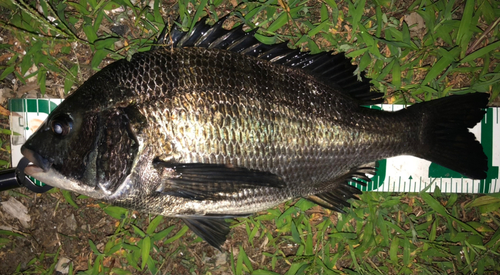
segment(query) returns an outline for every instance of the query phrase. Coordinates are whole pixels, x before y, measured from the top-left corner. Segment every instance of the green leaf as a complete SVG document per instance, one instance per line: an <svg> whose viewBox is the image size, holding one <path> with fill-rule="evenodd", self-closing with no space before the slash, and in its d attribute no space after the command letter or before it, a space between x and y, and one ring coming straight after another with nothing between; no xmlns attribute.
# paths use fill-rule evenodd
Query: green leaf
<svg viewBox="0 0 500 275"><path fill-rule="evenodd" d="M244 268L245 267L246 267L248 271L252 272L253 271L251 262L250 261L246 253L241 245L239 245L239 252L237 260L235 273L238 274L243 274ZM243 267L243 262L246 265L244 266Z"/></svg>
<svg viewBox="0 0 500 275"><path fill-rule="evenodd" d="M472 21L472 19L474 8L474 2L476 1L471 0L467 0L465 5L460 23L459 29L457 35L457 40L456 38L457 44L458 44L463 47L468 45L468 41L462 41L467 38L467 34L468 32L469 34Z"/></svg>
<svg viewBox="0 0 500 275"><path fill-rule="evenodd" d="M400 88L401 84L401 71L399 62L396 58L392 70L392 84L394 85L394 89L398 90Z"/></svg>
<svg viewBox="0 0 500 275"><path fill-rule="evenodd" d="M106 253L107 257L108 256L112 255L123 247L123 243L118 243L118 244L114 246L107 252Z"/></svg>
<svg viewBox="0 0 500 275"><path fill-rule="evenodd" d="M7 235L19 237L24 237L23 235L13 232L6 230L0 230L0 235Z"/></svg>
<svg viewBox="0 0 500 275"><path fill-rule="evenodd" d="M141 250L142 261L141 262L141 270L143 270L144 269L149 258L151 247L151 241L149 236L146 236L143 240Z"/></svg>
<svg viewBox="0 0 500 275"><path fill-rule="evenodd" d="M158 215L152 220L147 228L146 233L146 234L151 236L154 232L158 226L162 221L164 217L160 215Z"/></svg>
<svg viewBox="0 0 500 275"><path fill-rule="evenodd" d="M431 230L429 235L429 239L430 241L434 241L436 238L438 222L439 221L435 220L434 221L432 224Z"/></svg>
<svg viewBox="0 0 500 275"><path fill-rule="evenodd" d="M11 240L6 238L0 238L0 245L4 245L10 242L11 242Z"/></svg>
<svg viewBox="0 0 500 275"><path fill-rule="evenodd" d="M103 210L104 210L105 213L114 218L120 220L125 219L128 214L128 210L124 208L116 206L104 206Z"/></svg>
<svg viewBox="0 0 500 275"><path fill-rule="evenodd" d="M141 250L138 246L125 243L123 243L123 248L128 250L135 251L139 251Z"/></svg>
<svg viewBox="0 0 500 275"><path fill-rule="evenodd" d="M385 222L382 216L383 215L378 215L377 220L377 225L381 235L381 245L383 246L387 246L390 239L389 237L389 233L386 226L384 222Z"/></svg>
<svg viewBox="0 0 500 275"><path fill-rule="evenodd" d="M328 22L330 21L324 21L317 26L309 31L307 35L310 37L312 37L321 31L328 28L325 28L332 23Z"/></svg>
<svg viewBox="0 0 500 275"><path fill-rule="evenodd" d="M104 16L104 14L103 10L99 10L101 11L97 12L97 16L94 19L93 25L94 31L94 33L97 33L101 24L102 20ZM101 1L100 4L105 2Z"/></svg>
<svg viewBox="0 0 500 275"><path fill-rule="evenodd" d="M410 262L410 252L411 254L410 247L410 243L409 239L405 239L407 238L403 239L404 243L403 244L403 262L406 267Z"/></svg>
<svg viewBox="0 0 500 275"><path fill-rule="evenodd" d="M370 34L366 28L362 25L359 25L360 32L363 42L368 46L366 47L371 47L375 45L375 43L376 43L374 39Z"/></svg>
<svg viewBox="0 0 500 275"><path fill-rule="evenodd" d="M90 24L85 24L83 27L84 33L85 33L87 37L87 41L92 44L98 37L94 30L93 26Z"/></svg>
<svg viewBox="0 0 500 275"><path fill-rule="evenodd" d="M369 53L367 52L365 52L361 58L359 65L359 69L360 71L364 71L371 62L371 57Z"/></svg>
<svg viewBox="0 0 500 275"><path fill-rule="evenodd" d="M114 43L120 39L116 37L108 37L108 38L96 40L94 44L96 50L105 49L105 48L112 49L112 46L114 46Z"/></svg>
<svg viewBox="0 0 500 275"><path fill-rule="evenodd" d="M259 231L260 227L256 225L255 224L254 228L253 228L248 236L249 241L253 246L253 243L255 236Z"/></svg>
<svg viewBox="0 0 500 275"><path fill-rule="evenodd" d="M480 212L484 214L496 211L499 209L500 209L500 202L498 202L496 203L484 205L478 207Z"/></svg>
<svg viewBox="0 0 500 275"><path fill-rule="evenodd" d="M78 65L73 65L70 70L70 74L66 75L64 86L64 92L66 93L70 91L73 84L78 73Z"/></svg>
<svg viewBox="0 0 500 275"><path fill-rule="evenodd" d="M335 1L333 0L325 0L325 1L333 10L337 10L338 8L338 7Z"/></svg>
<svg viewBox="0 0 500 275"><path fill-rule="evenodd" d="M443 49L439 52L443 55L442 56L432 67L426 75L424 79L421 83L422 87L423 86L427 84L432 80L436 79L439 75L443 73L445 69L449 67L455 60L455 57L457 57L459 53L459 48L455 48L450 51L449 52Z"/></svg>
<svg viewBox="0 0 500 275"><path fill-rule="evenodd" d="M205 8L208 2L208 0L201 0L200 4L197 6L196 11L191 24L190 29L191 31L198 20L201 16L204 11Z"/></svg>
<svg viewBox="0 0 500 275"><path fill-rule="evenodd" d="M451 194L446 205L448 206L446 207L452 207L454 205L458 198L458 195L456 193L452 193L454 194Z"/></svg>
<svg viewBox="0 0 500 275"><path fill-rule="evenodd" d="M358 237L356 233L350 232L340 232L338 233L330 234L329 236L330 238L343 239L356 239Z"/></svg>
<svg viewBox="0 0 500 275"><path fill-rule="evenodd" d="M308 255L314 255L314 249L313 245L312 234L308 234L306 235L305 250L305 254Z"/></svg>
<svg viewBox="0 0 500 275"><path fill-rule="evenodd" d="M277 40L275 36L268 36L262 35L257 33L256 35L255 33L255 38L260 42L270 45L275 44Z"/></svg>
<svg viewBox="0 0 500 275"><path fill-rule="evenodd" d="M103 255L97 248L95 244L94 244L92 240L89 239L88 241L91 249L96 255Z"/></svg>
<svg viewBox="0 0 500 275"><path fill-rule="evenodd" d="M363 49L355 50L347 54L346 55L346 56L351 58L355 58L365 53L370 49L368 48L361 48Z"/></svg>
<svg viewBox="0 0 500 275"><path fill-rule="evenodd" d="M252 273L252 275L279 275L281 274L272 271L260 269L258 270L254 270Z"/></svg>
<svg viewBox="0 0 500 275"><path fill-rule="evenodd" d="M490 44L468 55L460 61L461 64L470 62L485 55L490 53L491 52L500 48L500 41L496 41L496 42Z"/></svg>
<svg viewBox="0 0 500 275"><path fill-rule="evenodd" d="M63 196L68 203L76 209L78 209L79 208L77 204L74 201L72 197L72 193L70 191L64 190L60 189L62 190L60 190L63 195Z"/></svg>
<svg viewBox="0 0 500 275"><path fill-rule="evenodd" d="M46 90L46 76L47 72L44 68L40 68L38 72L37 78L37 82L38 82L41 94L44 95Z"/></svg>
<svg viewBox="0 0 500 275"><path fill-rule="evenodd" d="M135 233L139 235L140 237L144 238L146 235L141 229L136 226L132 224L133 225L131 225Z"/></svg>
<svg viewBox="0 0 500 275"><path fill-rule="evenodd" d="M147 263L148 267L148 271L149 270L151 274L159 274L158 270L156 266L157 261L156 261L151 257L149 257Z"/></svg>
<svg viewBox="0 0 500 275"><path fill-rule="evenodd" d="M301 262L295 262L297 263L292 263L292 264L289 269L285 274L288 275L300 274L304 274L305 273L300 271L302 271L309 266L307 263Z"/></svg>
<svg viewBox="0 0 500 275"><path fill-rule="evenodd" d="M294 207L290 207L284 211L276 221L276 225L278 228L279 229L287 229L283 227L287 226L285 225L290 225L290 223L292 220L292 215L296 213L297 213L297 209Z"/></svg>
<svg viewBox="0 0 500 275"><path fill-rule="evenodd" d="M125 256L127 260L127 263L138 271L140 271L139 266L138 268L138 264L137 262L133 256L133 254L131 253L126 253Z"/></svg>
<svg viewBox="0 0 500 275"><path fill-rule="evenodd" d="M133 274L132 272L122 269L114 267L111 270L110 274L127 275Z"/></svg>
<svg viewBox="0 0 500 275"><path fill-rule="evenodd" d="M296 202L294 206L299 208L302 211L306 211L315 206L316 206L316 204L306 199L301 199L297 202Z"/></svg>
<svg viewBox="0 0 500 275"><path fill-rule="evenodd" d="M467 222L468 226L469 225L479 232L483 233L487 233L494 232L494 231L491 227L486 224L474 221L470 221L472 222Z"/></svg>
<svg viewBox="0 0 500 275"><path fill-rule="evenodd" d="M155 22L158 23L163 23L163 18L160 12L160 0L155 0L154 3L154 7L153 9Z"/></svg>
<svg viewBox="0 0 500 275"><path fill-rule="evenodd" d="M329 19L329 15L328 11L327 6L323 3L321 7L320 13L321 17L321 22L323 22Z"/></svg>
<svg viewBox="0 0 500 275"><path fill-rule="evenodd" d="M421 192L420 194L422 198L426 203L428 205L435 211L444 217L449 217L450 215L447 211L445 207L429 194L425 192Z"/></svg>
<svg viewBox="0 0 500 275"><path fill-rule="evenodd" d="M385 76L389 74L389 72L391 72L395 62L397 61L394 58L390 63L385 66L381 72L377 77L377 79L382 80L386 77Z"/></svg>
<svg viewBox="0 0 500 275"><path fill-rule="evenodd" d="M183 236L189 229L186 224L177 232L177 234L170 238L165 241L164 244L172 243L173 242Z"/></svg>
<svg viewBox="0 0 500 275"><path fill-rule="evenodd" d="M500 202L500 198L492 197L494 196L485 195L475 199L475 200L467 204L466 207L474 207L486 205L491 204L495 204L499 202Z"/></svg>
<svg viewBox="0 0 500 275"><path fill-rule="evenodd" d="M361 19L364 12L364 8L366 3L366 0L360 0L362 1L357 1L357 2L356 6L349 1L348 0L349 9L349 13L352 17L352 22L351 20L352 28L352 32L353 32L357 31L359 23L361 22Z"/></svg>
<svg viewBox="0 0 500 275"><path fill-rule="evenodd" d="M267 31L273 33L277 30L284 26L288 21L288 16L286 12L281 12L281 13L277 19L267 28Z"/></svg>
<svg viewBox="0 0 500 275"><path fill-rule="evenodd" d="M171 226L153 235L151 239L154 242L161 240L167 236L175 227L176 226Z"/></svg>
<svg viewBox="0 0 500 275"><path fill-rule="evenodd" d="M390 248L389 253L390 260L397 264L398 261L398 256L397 258L398 253L399 243L399 239L398 237L394 237L391 244Z"/></svg>
<svg viewBox="0 0 500 275"><path fill-rule="evenodd" d="M107 56L109 50L103 49L96 51L92 59L91 64L92 69L97 70L103 59Z"/></svg>
<svg viewBox="0 0 500 275"><path fill-rule="evenodd" d="M2 80L8 75L13 72L14 72L14 68L15 70L14 66L10 66L8 67L4 70L0 76L0 80Z"/></svg>

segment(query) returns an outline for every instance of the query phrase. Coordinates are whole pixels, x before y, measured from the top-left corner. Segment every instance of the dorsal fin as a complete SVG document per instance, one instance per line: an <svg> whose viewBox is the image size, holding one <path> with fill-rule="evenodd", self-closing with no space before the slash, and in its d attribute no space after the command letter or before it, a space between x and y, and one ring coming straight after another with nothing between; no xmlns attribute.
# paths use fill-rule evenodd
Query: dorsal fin
<svg viewBox="0 0 500 275"><path fill-rule="evenodd" d="M184 32L175 23L169 34L166 26L155 43L170 47L201 47L211 49L215 48L228 50L255 57L275 63L291 67L300 68L317 77L333 87L340 90L358 100L360 104L375 104L383 102L383 93L374 92L370 92L371 85L368 78L366 78L364 73L361 73L361 82L354 73L357 67L351 64L351 60L342 53L336 54L332 54L332 52L325 52L317 54L312 54L295 49L289 49L286 42L273 45L264 44L257 40L254 35L256 31L255 29L249 32L243 31L243 24L230 30L223 29L223 25L228 16L226 16L211 26L206 23L207 16L195 24L193 28L190 32Z"/></svg>

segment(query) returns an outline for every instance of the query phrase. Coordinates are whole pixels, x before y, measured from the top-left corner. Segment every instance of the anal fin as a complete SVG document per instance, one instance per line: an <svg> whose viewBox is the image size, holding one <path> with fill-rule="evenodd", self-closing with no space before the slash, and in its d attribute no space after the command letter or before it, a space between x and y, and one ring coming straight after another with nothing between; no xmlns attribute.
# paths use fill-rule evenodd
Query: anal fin
<svg viewBox="0 0 500 275"><path fill-rule="evenodd" d="M182 219L190 229L205 241L214 247L221 251L221 246L226 240L228 234L230 230L229 225L224 218L182 218Z"/></svg>
<svg viewBox="0 0 500 275"><path fill-rule="evenodd" d="M346 183L341 183L336 190L331 191L322 193L307 197L308 200L313 202L325 208L342 213L346 213L342 208L350 206L350 202L346 201L352 198L357 200L356 194L361 194L362 192L358 189Z"/></svg>
<svg viewBox="0 0 500 275"><path fill-rule="evenodd" d="M357 199L356 195L363 192L354 186L349 185L349 182L354 182L365 186L367 182L371 181L367 174L375 174L376 168L375 163L371 163L364 166L351 169L348 173L336 179L332 182L326 185L325 191L305 198L325 208L342 213L346 212L342 208L350 206L349 199Z"/></svg>

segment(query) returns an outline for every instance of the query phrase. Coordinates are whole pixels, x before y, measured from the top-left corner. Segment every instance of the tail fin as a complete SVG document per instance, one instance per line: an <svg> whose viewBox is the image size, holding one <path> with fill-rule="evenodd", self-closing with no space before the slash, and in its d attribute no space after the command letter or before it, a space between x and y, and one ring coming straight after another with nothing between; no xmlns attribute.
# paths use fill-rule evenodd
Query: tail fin
<svg viewBox="0 0 500 275"><path fill-rule="evenodd" d="M476 179L482 179L486 178L487 164L487 157L483 151L482 145L478 142L473 134L467 129L473 127L483 118L488 101L489 95L484 93L475 93L473 94L459 95L451 96L415 105L409 108L408 111L412 110L423 114L420 136L421 144L415 156L423 158L458 172L469 178Z"/></svg>

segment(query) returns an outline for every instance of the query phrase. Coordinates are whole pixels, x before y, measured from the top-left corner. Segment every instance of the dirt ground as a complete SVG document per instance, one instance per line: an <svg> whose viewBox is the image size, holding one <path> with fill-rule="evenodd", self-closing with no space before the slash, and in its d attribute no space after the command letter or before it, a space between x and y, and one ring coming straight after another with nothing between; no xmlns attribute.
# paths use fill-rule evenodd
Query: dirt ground
<svg viewBox="0 0 500 275"><path fill-rule="evenodd" d="M0 250L0 274L40 274L56 264L71 262L75 272L90 269L89 261L94 261L96 256L92 251L89 245L89 240L93 241L101 252L107 241L115 234L119 221L106 214L93 199L74 199L80 208L76 209L67 203L60 192L36 194L24 188L12 191L0 192L0 201L4 202L14 198L26 206L30 220L25 228L17 218L6 213L0 209L0 230L9 230L20 234L20 236L10 237L11 241ZM227 241L223 246L223 253L203 242L195 242L196 236L190 230L179 239L169 244L163 244L157 241L158 249L150 255L156 260L162 263L160 270L162 275L166 273L179 274L231 274L231 257L237 258L239 246L243 247L249 258L261 264L270 264L270 258L262 256L262 252L276 253L263 242L267 238L259 239L257 234L253 244L249 244L248 235L243 224L232 229ZM181 220L173 218L165 218L159 226L158 231L173 225L176 227L169 236L173 235L182 228L183 224ZM133 212L133 223L145 231L150 219L149 215ZM104 263L105 266L119 267L134 274L150 274L149 271L139 272L132 268L123 258L122 262ZM295 255L298 244L289 242L284 237L280 242L281 250L288 255ZM284 272L290 267L283 262L278 263L274 270L280 270ZM132 222L124 226L126 231L133 233ZM273 223L269 222L265 225L271 232L275 229ZM55 274L67 274L67 269L60 267L56 269L64 272ZM322 211L318 206L314 211ZM20 273L15 270L25 271Z"/></svg>

